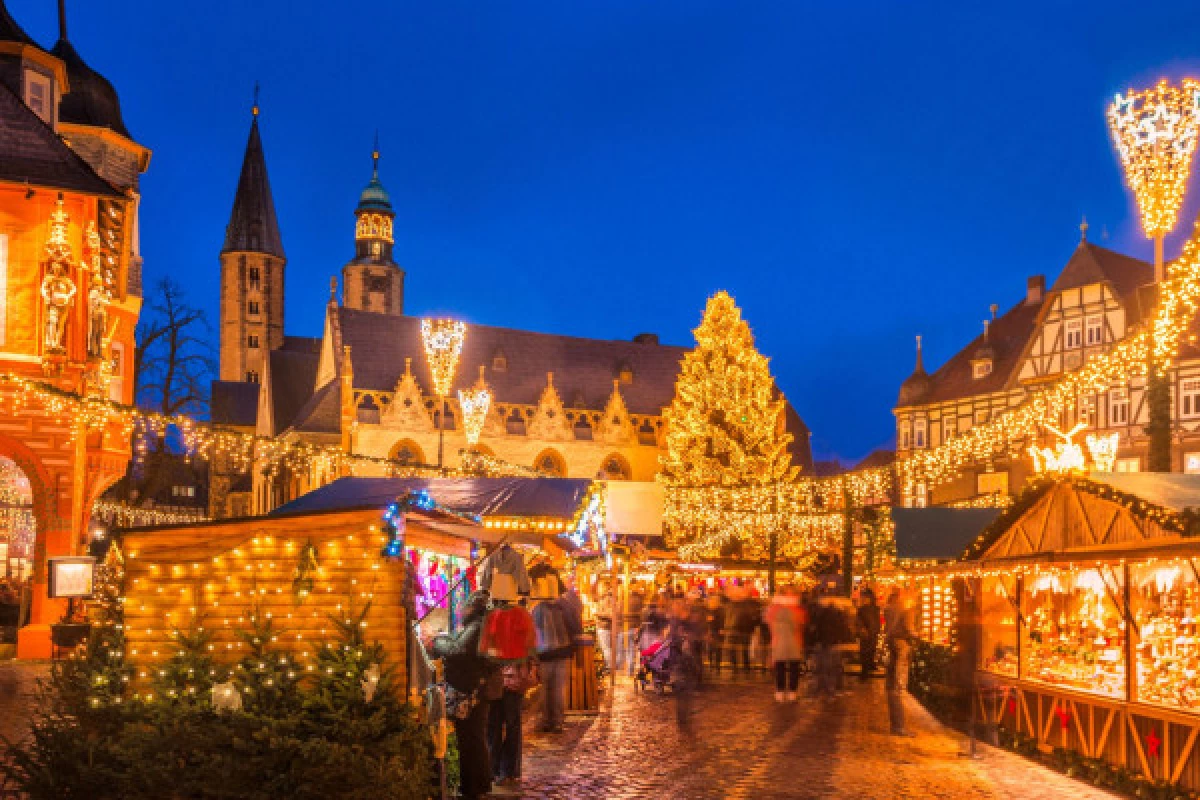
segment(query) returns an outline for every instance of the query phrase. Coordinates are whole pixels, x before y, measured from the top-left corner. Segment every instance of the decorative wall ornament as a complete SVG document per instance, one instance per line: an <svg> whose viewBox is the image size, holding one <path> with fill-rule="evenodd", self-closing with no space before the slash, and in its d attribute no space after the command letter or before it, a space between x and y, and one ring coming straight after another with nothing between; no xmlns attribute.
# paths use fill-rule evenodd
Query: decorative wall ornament
<svg viewBox="0 0 1200 800"><path fill-rule="evenodd" d="M468 444L471 448L477 445L481 436L491 405L492 393L483 376L484 367L481 365L479 379L474 387L470 389L457 391L463 422L463 429Z"/></svg>
<svg viewBox="0 0 1200 800"><path fill-rule="evenodd" d="M553 372L547 372L547 383L541 394L536 411L529 425L528 434L530 438L545 440L566 440L572 436L566 417L563 402L553 382Z"/></svg>
<svg viewBox="0 0 1200 800"><path fill-rule="evenodd" d="M91 265L90 287L88 291L88 328L87 351L89 359L104 360L107 348L108 308L112 301L112 293L106 281L103 267L100 238L94 223L88 222L86 236Z"/></svg>
<svg viewBox="0 0 1200 800"><path fill-rule="evenodd" d="M50 234L45 246L45 259L43 267L43 278L40 291L44 307L44 325L42 335L43 352L47 354L60 354L65 352L65 335L71 304L77 292L76 284L72 278L72 254L68 238L69 217L65 211L61 194L51 215Z"/></svg>
<svg viewBox="0 0 1200 800"><path fill-rule="evenodd" d="M411 358L405 358L405 371L396 385L391 403L381 412L381 423L390 428L402 429L406 431L428 432L434 430L433 421L425 405L425 398L411 370Z"/></svg>
<svg viewBox="0 0 1200 800"><path fill-rule="evenodd" d="M599 425L599 435L602 440L614 444L623 444L632 440L635 432L626 406L619 388L620 379L614 379L612 391Z"/></svg>

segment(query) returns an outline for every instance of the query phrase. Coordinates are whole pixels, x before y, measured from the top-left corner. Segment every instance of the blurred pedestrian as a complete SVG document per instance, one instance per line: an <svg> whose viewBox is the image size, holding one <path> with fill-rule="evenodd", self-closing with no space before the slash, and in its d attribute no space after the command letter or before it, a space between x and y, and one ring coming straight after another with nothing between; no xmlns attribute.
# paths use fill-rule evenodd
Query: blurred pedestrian
<svg viewBox="0 0 1200 800"><path fill-rule="evenodd" d="M536 667L533 662L533 652L536 646L534 626L530 620L525 648L527 655L503 666L503 688L499 698L490 704L488 723L488 743L494 782L500 785L516 784L521 779L522 753L522 707L526 691L536 683ZM493 579L491 595L493 612L505 610L524 615L529 613L517 605L516 583L507 576L497 574Z"/></svg>
<svg viewBox="0 0 1200 800"><path fill-rule="evenodd" d="M731 660L735 671L739 668L738 664L740 660L741 669L750 670L750 646L752 638L761 621L761 611L756 600L745 591L741 591L731 605L732 619L732 648Z"/></svg>
<svg viewBox="0 0 1200 800"><path fill-rule="evenodd" d="M804 631L806 623L805 611L800 602L800 597L788 586L771 599L765 615L765 621L770 630L770 643L771 659L775 670L776 702L796 701L800 670L800 663L804 656Z"/></svg>
<svg viewBox="0 0 1200 800"><path fill-rule="evenodd" d="M605 582L597 600L594 613L596 625L597 643L602 652L605 666L608 670L616 671L613 634L613 606L614 600L611 586Z"/></svg>
<svg viewBox="0 0 1200 800"><path fill-rule="evenodd" d="M489 703L484 694L484 687L494 666L479 651L479 642L487 609L487 592L476 592L470 596L465 607L462 627L454 633L433 638L430 649L434 657L443 659L445 680L448 685L446 697L447 711L455 727L460 767L460 793L463 800L476 800L488 794L493 786L486 731L489 714Z"/></svg>
<svg viewBox="0 0 1200 800"><path fill-rule="evenodd" d="M904 696L907 691L912 641L915 634L912 609L912 600L904 590L897 588L890 597L884 613L885 629L890 654L888 663L886 680L891 734L899 736L912 736L907 728L904 706Z"/></svg>
<svg viewBox="0 0 1200 800"><path fill-rule="evenodd" d="M569 660L574 655L574 642L582 632L581 621L570 604L563 604L556 578L546 575L534 583L530 599L536 603L532 611L537 641L536 647L544 693L543 716L540 731L556 733L562 732L565 708Z"/></svg>
<svg viewBox="0 0 1200 800"><path fill-rule="evenodd" d="M725 624L727 600L722 592L717 591L709 594L705 604L706 638L706 645L709 668L714 672L719 672L722 664L723 646L722 638Z"/></svg>
<svg viewBox="0 0 1200 800"><path fill-rule="evenodd" d="M876 667L876 653L879 634L881 627L881 610L876 601L875 592L869 588L865 588L862 593L862 602L857 611L857 624L859 638L860 680L866 681L874 671Z"/></svg>
<svg viewBox="0 0 1200 800"><path fill-rule="evenodd" d="M645 605L645 595L641 588L634 587L630 589L622 616L619 646L621 654L619 658L624 660L628 675L633 676L638 664L638 642L643 612Z"/></svg>

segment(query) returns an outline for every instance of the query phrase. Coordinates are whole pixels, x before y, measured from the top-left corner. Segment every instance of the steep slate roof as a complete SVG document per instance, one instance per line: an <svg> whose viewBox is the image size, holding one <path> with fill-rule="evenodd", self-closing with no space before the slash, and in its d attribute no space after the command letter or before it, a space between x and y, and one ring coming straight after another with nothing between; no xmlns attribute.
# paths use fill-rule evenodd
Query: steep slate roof
<svg viewBox="0 0 1200 800"><path fill-rule="evenodd" d="M64 122L106 128L133 140L122 119L118 96L112 84L104 77L90 68L65 37L59 39L51 52L65 63L67 71L70 91L62 97L59 109L59 119Z"/></svg>
<svg viewBox="0 0 1200 800"><path fill-rule="evenodd" d="M259 384L245 381L213 381L211 388L211 419L214 424L252 427L256 426L258 406Z"/></svg>
<svg viewBox="0 0 1200 800"><path fill-rule="evenodd" d="M6 86L0 83L0 140L3 144L3 156L0 160L0 181L109 197L123 197L122 193L103 179L15 94ZM0 27L5 23L0 17Z"/></svg>
<svg viewBox="0 0 1200 800"><path fill-rule="evenodd" d="M243 251L264 253L281 258L285 257L267 172L256 112L252 122L230 220L227 226L225 242L221 252Z"/></svg>
<svg viewBox="0 0 1200 800"><path fill-rule="evenodd" d="M5 6L4 0L0 0L0 41L15 42L22 44L32 45L41 49L37 44L20 26L11 16Z"/></svg>
<svg viewBox="0 0 1200 800"><path fill-rule="evenodd" d="M282 430L290 428L300 432L340 434L341 414L341 382L335 379L308 396L289 424L276 419L276 428Z"/></svg>
<svg viewBox="0 0 1200 800"><path fill-rule="evenodd" d="M468 329L455 386L464 387L475 384L482 364L497 402L536 405L547 384L547 372L554 372L554 385L565 407L603 411L612 393L614 380L623 366L633 371L633 381L618 388L631 414L659 415L672 401L680 363L688 348L630 341L592 339L473 324ZM342 307L337 310L342 344L350 346L355 389L392 391L404 372L405 358L410 358L417 382L428 392L431 388L420 332L420 318L379 314ZM809 429L789 403L785 415L785 427L794 437L792 448L794 463L807 472L812 468ZM493 370L493 357L502 352L508 365L504 371ZM328 411L317 425L324 425L339 418Z"/></svg>
<svg viewBox="0 0 1200 800"><path fill-rule="evenodd" d="M1054 293L1090 284L1108 282L1127 308L1128 324L1136 324L1148 306L1141 296L1145 287L1153 281L1153 265L1085 241L1075 250L1058 278L1040 303L1030 304L1024 299L990 325L988 341L994 352L993 370L989 375L978 379L973 378L971 359L984 340L981 333L931 375L930 389L915 403L922 405L1001 391L1016 382L1025 348L1036 331L1042 310Z"/></svg>
<svg viewBox="0 0 1200 800"><path fill-rule="evenodd" d="M270 395L274 425L273 434L277 434L290 425L299 411L313 394L319 358L317 353L300 350L281 349L269 352Z"/></svg>

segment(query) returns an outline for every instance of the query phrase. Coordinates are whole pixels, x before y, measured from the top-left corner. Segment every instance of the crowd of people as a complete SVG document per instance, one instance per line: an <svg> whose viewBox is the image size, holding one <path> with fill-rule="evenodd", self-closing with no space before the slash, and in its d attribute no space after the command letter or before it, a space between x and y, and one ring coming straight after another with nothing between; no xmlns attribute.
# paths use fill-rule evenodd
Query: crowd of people
<svg viewBox="0 0 1200 800"><path fill-rule="evenodd" d="M616 604L609 587L600 586L590 609L605 668L674 688L680 710L693 687L726 670L738 675L757 671L773 673L777 703L798 702L802 676L810 676L810 694L816 698L832 698L845 691L846 661L857 654L859 680L868 680L884 662L892 734L908 736L903 706L914 630L912 600L902 589L893 590L882 608L871 588L863 588L855 598L827 589L808 590L785 585L767 599L736 580L717 589L631 591ZM541 731L551 735L562 732L570 661L583 634L584 601L552 568L527 575L518 558L493 575L490 571L468 600L459 629L426 641L428 651L443 662L447 714L456 730L460 767L461 796L470 799L519 782L521 776L523 707L530 689L541 686Z"/></svg>

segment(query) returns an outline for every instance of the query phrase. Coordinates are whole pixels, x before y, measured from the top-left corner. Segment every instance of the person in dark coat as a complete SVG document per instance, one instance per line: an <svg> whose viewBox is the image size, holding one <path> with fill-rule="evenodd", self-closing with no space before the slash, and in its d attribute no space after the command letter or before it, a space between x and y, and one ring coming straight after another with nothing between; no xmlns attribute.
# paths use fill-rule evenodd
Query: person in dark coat
<svg viewBox="0 0 1200 800"><path fill-rule="evenodd" d="M879 634L881 626L881 610L878 605L873 590L865 589L862 594L863 603L857 608L857 624L859 639L859 652L861 668L860 680L866 681L874 671L876 667L876 653Z"/></svg>
<svg viewBox="0 0 1200 800"><path fill-rule="evenodd" d="M484 696L483 685L493 667L486 657L479 655L479 643L487 606L487 593L475 592L469 599L465 608L462 627L454 633L435 637L430 648L434 657L443 659L445 681L454 692L447 697L448 712L454 724L460 761L461 796L466 800L479 800L492 790L492 773L488 750L487 731L489 704ZM461 717L453 709L470 709Z"/></svg>

